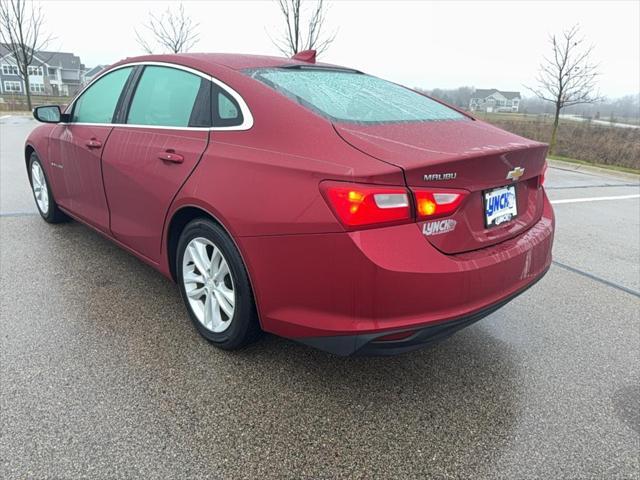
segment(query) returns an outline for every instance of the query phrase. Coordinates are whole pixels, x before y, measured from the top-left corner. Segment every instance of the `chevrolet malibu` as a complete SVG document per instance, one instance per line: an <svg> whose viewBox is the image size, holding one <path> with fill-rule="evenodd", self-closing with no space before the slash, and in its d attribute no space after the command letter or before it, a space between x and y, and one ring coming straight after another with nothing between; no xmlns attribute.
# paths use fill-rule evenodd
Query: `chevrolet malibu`
<svg viewBox="0 0 640 480"><path fill-rule="evenodd" d="M543 187L547 146L504 131L420 93L347 67L316 63L313 50L288 58L223 54L157 55L126 59L106 69L66 107L38 106L33 115L43 123L30 134L25 145L25 161L37 208L45 221L54 223L73 218L100 232L177 283L188 313L198 332L215 345L228 350L243 347L265 330L339 355L401 353L437 341L497 310L540 279L550 266L555 217Z"/></svg>

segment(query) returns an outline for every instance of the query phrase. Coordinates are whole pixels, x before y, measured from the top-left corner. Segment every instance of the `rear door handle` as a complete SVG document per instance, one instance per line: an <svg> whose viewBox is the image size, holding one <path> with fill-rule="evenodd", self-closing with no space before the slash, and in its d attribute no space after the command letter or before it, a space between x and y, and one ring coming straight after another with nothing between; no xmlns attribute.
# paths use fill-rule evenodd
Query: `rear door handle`
<svg viewBox="0 0 640 480"><path fill-rule="evenodd" d="M171 149L167 150L159 153L158 156L159 159L167 162L178 163L183 163L184 159L182 155L175 153L175 151Z"/></svg>
<svg viewBox="0 0 640 480"><path fill-rule="evenodd" d="M97 149L101 148L102 144L100 141L95 138L92 138L86 142L86 146L90 149Z"/></svg>

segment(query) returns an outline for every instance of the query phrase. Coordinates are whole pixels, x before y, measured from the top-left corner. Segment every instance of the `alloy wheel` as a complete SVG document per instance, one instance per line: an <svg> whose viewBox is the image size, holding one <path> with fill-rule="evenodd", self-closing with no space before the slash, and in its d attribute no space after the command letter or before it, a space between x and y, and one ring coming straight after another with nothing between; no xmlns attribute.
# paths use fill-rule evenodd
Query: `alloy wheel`
<svg viewBox="0 0 640 480"><path fill-rule="evenodd" d="M33 161L31 168L31 173L32 187L37 205L42 214L47 215L49 208L49 195L44 173L39 162Z"/></svg>
<svg viewBox="0 0 640 480"><path fill-rule="evenodd" d="M233 278L228 263L221 250L211 241L202 237L191 239L184 252L182 264L182 279L188 303L199 322L209 331L217 333L225 331L230 325L234 315L236 298Z"/></svg>

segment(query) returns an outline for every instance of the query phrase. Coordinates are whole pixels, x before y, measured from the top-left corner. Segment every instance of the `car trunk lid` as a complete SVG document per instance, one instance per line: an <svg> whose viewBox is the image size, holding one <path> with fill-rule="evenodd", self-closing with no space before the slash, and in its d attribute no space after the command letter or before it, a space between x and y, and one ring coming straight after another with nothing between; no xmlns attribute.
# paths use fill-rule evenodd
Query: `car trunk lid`
<svg viewBox="0 0 640 480"><path fill-rule="evenodd" d="M542 213L543 194L540 180L544 169L547 148L545 144L523 138L477 120L465 119L452 121L375 124L334 124L336 131L350 145L380 160L397 166L403 169L407 185L414 188L464 189L470 193L457 211L446 219L454 222L429 226L431 222L442 221L442 219L418 223L428 241L444 253L454 254L486 247L501 242L522 232L538 221ZM488 228L485 223L485 191L514 184L518 213L514 219Z"/></svg>

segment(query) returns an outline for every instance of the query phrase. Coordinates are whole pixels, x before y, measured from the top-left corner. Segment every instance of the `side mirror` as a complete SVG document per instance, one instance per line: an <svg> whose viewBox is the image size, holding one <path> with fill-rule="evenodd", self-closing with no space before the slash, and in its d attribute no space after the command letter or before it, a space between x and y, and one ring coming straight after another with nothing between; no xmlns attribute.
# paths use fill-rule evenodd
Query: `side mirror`
<svg viewBox="0 0 640 480"><path fill-rule="evenodd" d="M47 105L43 106L38 106L33 109L33 115L35 119L41 122L46 123L53 123L68 122L70 119L70 115L62 113L60 107L57 105Z"/></svg>

